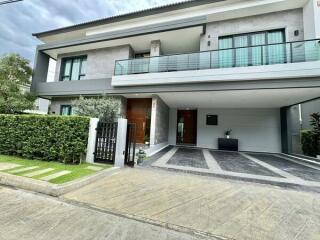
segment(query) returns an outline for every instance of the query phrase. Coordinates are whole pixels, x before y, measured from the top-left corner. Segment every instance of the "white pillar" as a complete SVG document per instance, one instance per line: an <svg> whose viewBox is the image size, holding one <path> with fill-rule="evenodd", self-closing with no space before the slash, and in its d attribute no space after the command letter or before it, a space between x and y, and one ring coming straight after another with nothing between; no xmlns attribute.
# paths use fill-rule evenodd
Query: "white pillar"
<svg viewBox="0 0 320 240"><path fill-rule="evenodd" d="M157 105L157 97L154 96L152 99L152 103L151 116L150 135L150 145L155 145L156 143L156 121Z"/></svg>
<svg viewBox="0 0 320 240"><path fill-rule="evenodd" d="M97 118L91 118L90 120L89 127L89 131L87 148L86 161L88 163L94 163L94 155L96 139L97 132L96 129L98 125L99 119Z"/></svg>
<svg viewBox="0 0 320 240"><path fill-rule="evenodd" d="M118 124L117 135L116 146L115 161L114 166L118 167L122 167L124 166L125 156L126 141L127 133L127 119L118 119Z"/></svg>
<svg viewBox="0 0 320 240"><path fill-rule="evenodd" d="M310 39L320 38L320 0L308 0L306 4L303 9L304 32L304 34L305 40Z"/></svg>

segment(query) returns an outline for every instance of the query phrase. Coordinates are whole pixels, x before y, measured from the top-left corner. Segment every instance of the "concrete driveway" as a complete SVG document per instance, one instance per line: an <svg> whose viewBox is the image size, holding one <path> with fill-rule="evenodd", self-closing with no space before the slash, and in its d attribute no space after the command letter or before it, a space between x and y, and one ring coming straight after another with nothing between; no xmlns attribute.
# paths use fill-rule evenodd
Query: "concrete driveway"
<svg viewBox="0 0 320 240"><path fill-rule="evenodd" d="M191 232L204 233L210 236L222 236L228 239L247 240L269 240L273 239L294 240L316 240L320 239L320 195L317 193L297 191L274 186L209 177L199 176L150 168L137 168L133 169L123 169L118 174L108 177L62 197L69 201L80 202L85 205L117 213L129 217L159 224L171 228Z"/></svg>
<svg viewBox="0 0 320 240"><path fill-rule="evenodd" d="M109 214L102 211L93 210L88 208L63 202L57 199L23 191L0 187L0 240L15 240L19 239L24 240L95 240L141 240L145 239L160 240L199 240L208 238L199 237L175 231L169 230L165 228L142 222ZM218 240L217 238L212 238Z"/></svg>

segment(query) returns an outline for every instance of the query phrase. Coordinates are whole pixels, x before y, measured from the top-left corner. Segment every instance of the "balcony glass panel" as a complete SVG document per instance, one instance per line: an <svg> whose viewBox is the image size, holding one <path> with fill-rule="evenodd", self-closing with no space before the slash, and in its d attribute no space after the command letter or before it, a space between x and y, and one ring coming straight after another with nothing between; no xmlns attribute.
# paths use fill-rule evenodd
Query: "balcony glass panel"
<svg viewBox="0 0 320 240"><path fill-rule="evenodd" d="M124 75L150 73L194 70L227 68L282 64L301 62L320 61L320 40L312 40L288 43L277 43L283 41L283 35L278 32L270 32L267 37L269 42L275 43L265 45L266 38L256 33L250 36L250 41L252 46L248 47L247 44L248 38L242 38L241 35L238 39L232 40L227 38L219 39L219 50L200 52L194 53L165 56L137 59L133 59L116 61L115 71L115 75ZM231 45L232 41L235 41L236 48L227 48Z"/></svg>

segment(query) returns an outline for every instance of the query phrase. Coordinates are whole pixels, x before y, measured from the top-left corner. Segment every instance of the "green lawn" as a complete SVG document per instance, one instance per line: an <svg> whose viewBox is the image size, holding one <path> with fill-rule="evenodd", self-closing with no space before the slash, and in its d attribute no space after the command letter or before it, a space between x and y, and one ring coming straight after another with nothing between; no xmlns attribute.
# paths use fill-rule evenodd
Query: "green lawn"
<svg viewBox="0 0 320 240"><path fill-rule="evenodd" d="M35 179L40 179L43 177L65 170L72 172L68 174L48 181L55 184L61 184L67 182L98 172L93 170L87 169L88 166L97 166L102 168L102 170L108 168L112 167L112 165L102 164L97 165L93 164L83 163L79 165L73 165L65 164L57 162L51 162L36 160L23 159L18 157L2 155L0 155L0 163L12 163L21 165L21 166L7 170L1 171L8 173L13 170L36 166L39 168L19 173L15 173L14 175L22 176L25 174L36 171L48 168L52 168L55 170L43 174L31 177ZM12 174L14 173L9 173Z"/></svg>

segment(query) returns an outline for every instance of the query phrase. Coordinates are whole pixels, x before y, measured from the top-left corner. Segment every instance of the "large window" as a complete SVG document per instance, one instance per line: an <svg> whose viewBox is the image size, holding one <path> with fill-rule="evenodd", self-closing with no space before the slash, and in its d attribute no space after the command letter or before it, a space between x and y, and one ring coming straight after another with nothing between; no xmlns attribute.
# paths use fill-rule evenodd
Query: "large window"
<svg viewBox="0 0 320 240"><path fill-rule="evenodd" d="M60 110L60 115L65 116L73 115L72 114L72 106L70 105L61 105Z"/></svg>
<svg viewBox="0 0 320 240"><path fill-rule="evenodd" d="M219 39L219 67L225 67L259 66L258 65L268 64L286 63L286 51L284 30L271 30L273 31L268 31L236 35L221 37Z"/></svg>
<svg viewBox="0 0 320 240"><path fill-rule="evenodd" d="M86 74L86 65L87 57L85 56L80 56L82 57L64 58L62 61L62 68L61 81L67 81L80 80L84 78Z"/></svg>

